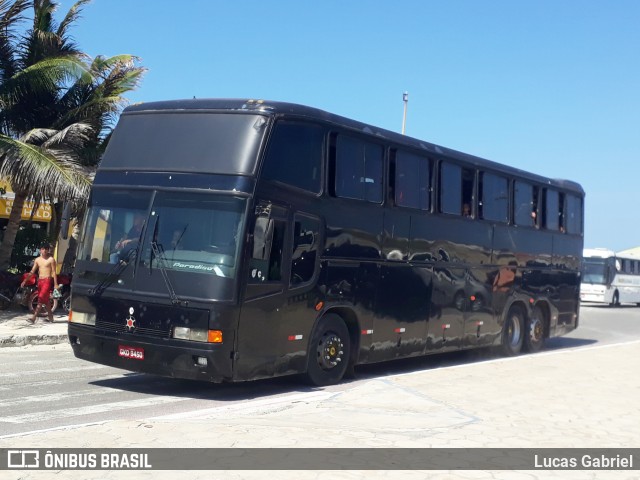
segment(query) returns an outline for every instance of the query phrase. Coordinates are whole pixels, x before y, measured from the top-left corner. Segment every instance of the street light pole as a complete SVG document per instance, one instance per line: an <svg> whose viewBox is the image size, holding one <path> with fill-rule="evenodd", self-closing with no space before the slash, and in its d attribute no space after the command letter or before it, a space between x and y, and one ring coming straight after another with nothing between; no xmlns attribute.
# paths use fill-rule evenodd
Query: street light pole
<svg viewBox="0 0 640 480"><path fill-rule="evenodd" d="M403 94L404 111L403 116L402 128L402 132L403 136L405 134L406 120L407 111L408 99L408 92L405 91Z"/></svg>

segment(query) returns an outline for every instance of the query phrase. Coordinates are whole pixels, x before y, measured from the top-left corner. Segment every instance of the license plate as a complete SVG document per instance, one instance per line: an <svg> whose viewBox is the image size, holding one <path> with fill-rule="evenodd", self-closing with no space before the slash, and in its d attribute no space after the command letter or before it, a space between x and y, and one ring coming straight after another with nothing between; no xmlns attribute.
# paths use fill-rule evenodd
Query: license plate
<svg viewBox="0 0 640 480"><path fill-rule="evenodd" d="M118 348L118 354L120 357L133 359L140 360L144 360L144 348L125 346L120 345Z"/></svg>

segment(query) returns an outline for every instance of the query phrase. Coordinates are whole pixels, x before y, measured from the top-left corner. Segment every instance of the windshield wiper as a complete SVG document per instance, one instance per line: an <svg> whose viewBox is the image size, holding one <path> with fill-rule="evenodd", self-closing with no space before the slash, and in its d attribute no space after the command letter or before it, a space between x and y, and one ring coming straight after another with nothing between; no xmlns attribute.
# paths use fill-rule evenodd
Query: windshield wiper
<svg viewBox="0 0 640 480"><path fill-rule="evenodd" d="M142 224L135 248L131 248L124 254L124 258L119 258L116 263L103 279L94 287L89 290L89 295L93 296L97 296L102 294L106 288L112 284L116 278L118 278L130 263L137 258L142 240L142 234L143 234L146 221Z"/></svg>
<svg viewBox="0 0 640 480"><path fill-rule="evenodd" d="M94 296L98 296L102 294L104 290L112 284L115 279L119 277L129 264L131 260L136 258L138 251L138 247L129 250L123 259L119 259L118 261L101 281L94 287L88 291L89 295Z"/></svg>
<svg viewBox="0 0 640 480"><path fill-rule="evenodd" d="M159 215L157 216L155 225L151 242L152 256L156 258L158 266L170 296L171 302L174 305L184 304L184 306L188 306L188 301L181 301L176 294L167 272L166 259L162 245L158 244L157 239L159 220ZM152 271L153 259L151 257L149 264L150 273Z"/></svg>

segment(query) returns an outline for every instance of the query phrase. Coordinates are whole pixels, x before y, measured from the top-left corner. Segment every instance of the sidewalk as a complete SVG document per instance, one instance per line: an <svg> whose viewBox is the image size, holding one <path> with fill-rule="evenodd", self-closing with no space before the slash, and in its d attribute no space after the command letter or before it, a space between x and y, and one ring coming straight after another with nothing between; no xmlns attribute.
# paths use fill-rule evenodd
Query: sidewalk
<svg viewBox="0 0 640 480"><path fill-rule="evenodd" d="M0 347L17 347L27 345L44 345L64 343L68 341L67 332L67 328L68 316L60 309L54 312L54 322L50 323L43 317L38 318L35 324L31 324L28 320L32 316L27 310L20 307L13 307L9 309L0 311Z"/></svg>

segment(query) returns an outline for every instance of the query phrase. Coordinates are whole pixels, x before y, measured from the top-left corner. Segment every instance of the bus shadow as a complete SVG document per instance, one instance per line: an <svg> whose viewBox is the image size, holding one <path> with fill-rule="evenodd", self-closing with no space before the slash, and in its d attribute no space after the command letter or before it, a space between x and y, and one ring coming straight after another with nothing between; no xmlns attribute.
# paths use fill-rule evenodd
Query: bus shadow
<svg viewBox="0 0 640 480"><path fill-rule="evenodd" d="M363 365L355 368L359 379L365 378L369 379L381 376L411 373L484 362L506 358L497 347L486 348L444 353L395 360L381 364ZM584 339L561 337L555 337L545 342L545 348L538 353L531 354L522 352L521 356L542 354L546 352L583 347L599 343L594 339Z"/></svg>
<svg viewBox="0 0 640 480"><path fill-rule="evenodd" d="M191 380L175 379L139 373L124 373L121 377L94 381L89 383L96 386L142 394L174 396L193 399L229 402L245 401L298 392L305 393L321 390L324 388L306 385L302 376L297 375L245 382L216 384ZM450 352L393 360L382 363L358 366L355 370L355 377L342 380L345 384L392 375L405 374L495 360L505 358L497 347ZM583 347L599 343L593 339L555 337L548 340L540 353ZM537 355L524 353L521 355Z"/></svg>

